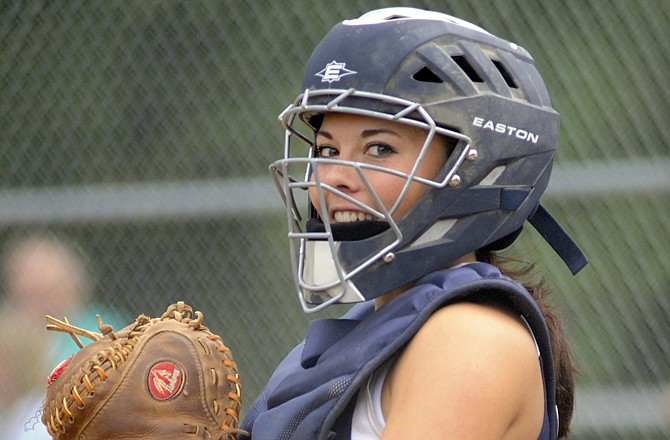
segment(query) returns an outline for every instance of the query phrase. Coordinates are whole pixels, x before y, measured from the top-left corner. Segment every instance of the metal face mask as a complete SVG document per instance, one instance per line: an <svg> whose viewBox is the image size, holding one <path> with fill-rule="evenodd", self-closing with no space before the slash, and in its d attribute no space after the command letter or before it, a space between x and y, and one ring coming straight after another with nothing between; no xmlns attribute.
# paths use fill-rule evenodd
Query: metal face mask
<svg viewBox="0 0 670 440"><path fill-rule="evenodd" d="M459 133L438 127L420 104L383 95L347 90L330 89L317 91L307 91L279 116L286 129L284 158L273 163L270 167L276 185L287 207L291 261L300 300L304 310L309 312L319 310L335 302L346 303L370 300L355 284L355 277L372 265L387 263L394 258L394 252L403 241L403 234L394 215L407 196L411 185L417 183L429 188L441 189L459 182L458 169L471 151L469 139ZM327 112L367 116L400 123L424 129L426 136L409 171L405 172L369 163L320 157L315 154L314 140L317 129L315 123ZM420 177L417 173L436 134L460 141L434 179ZM370 202L364 203L323 180L320 171L323 166L349 167L357 177L369 195ZM330 193L355 207L365 219L350 223L334 223L329 215L319 215L316 206L326 207L326 193ZM391 206L385 206L379 194L381 188L375 188L368 177L373 173L383 173L404 179L401 189ZM375 101L397 112L389 113L348 106L344 103L358 99ZM305 197L311 188L315 202L306 202ZM374 237L383 233L384 238L373 245ZM357 256L352 259L352 249L357 249ZM300 213L300 206L306 207L306 212Z"/></svg>
<svg viewBox="0 0 670 440"><path fill-rule="evenodd" d="M557 145L559 117L550 102L548 91L530 55L522 47L499 38L475 26L446 15L409 8L392 8L375 11L335 25L315 48L305 67L301 94L279 117L285 129L284 157L270 166L274 181L286 205L294 280L305 311L316 311L332 303L371 300L422 277L473 251L503 249L515 240L526 221L533 225L575 274L587 263L583 253L539 202L548 185ZM313 146L324 115L338 112L393 121L422 129L427 135L412 167L402 172L370 163L319 156ZM449 138L456 144L434 180L418 172L430 144L437 137ZM359 179L369 195L362 203L326 181L323 169L336 166L346 168ZM370 221L341 224L319 214L330 197L338 197ZM368 176L381 172L405 181L396 200L384 202ZM427 188L408 211L398 209L417 184ZM305 144L303 149L293 143Z"/></svg>

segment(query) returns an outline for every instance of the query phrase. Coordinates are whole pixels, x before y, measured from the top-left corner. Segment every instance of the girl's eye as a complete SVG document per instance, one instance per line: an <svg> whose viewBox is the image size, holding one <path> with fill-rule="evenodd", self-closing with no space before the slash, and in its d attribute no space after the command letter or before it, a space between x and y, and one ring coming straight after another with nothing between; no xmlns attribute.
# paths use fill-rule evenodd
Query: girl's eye
<svg viewBox="0 0 670 440"><path fill-rule="evenodd" d="M338 152L337 151L334 147L330 146L317 146L315 152L315 157L330 158L337 156Z"/></svg>
<svg viewBox="0 0 670 440"><path fill-rule="evenodd" d="M367 146L367 153L374 157L383 158L391 155L396 152L390 145L383 143L374 143Z"/></svg>

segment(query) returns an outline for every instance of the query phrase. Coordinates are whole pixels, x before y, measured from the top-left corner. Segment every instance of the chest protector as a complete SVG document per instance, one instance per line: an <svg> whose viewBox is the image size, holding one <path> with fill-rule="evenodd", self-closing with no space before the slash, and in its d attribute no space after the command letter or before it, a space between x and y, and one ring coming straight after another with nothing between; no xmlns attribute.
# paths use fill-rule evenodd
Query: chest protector
<svg viewBox="0 0 670 440"><path fill-rule="evenodd" d="M397 297L375 312L372 301L356 305L340 319L320 319L310 323L305 340L290 352L277 368L263 391L250 409L241 427L251 433L252 440L268 440L349 439L351 415L358 391L374 371L386 361L396 356L435 311L453 302L472 299L502 306L525 318L538 344L545 390L545 416L539 440L557 439L558 421L555 400L555 382L549 334L542 314L536 302L521 285L505 276L494 266L483 263L474 263L456 268L435 272L423 278L411 289Z"/></svg>

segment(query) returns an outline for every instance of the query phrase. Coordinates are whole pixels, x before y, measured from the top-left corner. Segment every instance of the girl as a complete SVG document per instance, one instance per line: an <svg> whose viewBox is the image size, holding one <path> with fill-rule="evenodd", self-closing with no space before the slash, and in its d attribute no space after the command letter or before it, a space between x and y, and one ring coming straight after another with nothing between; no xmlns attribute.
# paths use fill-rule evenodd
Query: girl
<svg viewBox="0 0 670 440"><path fill-rule="evenodd" d="M559 321L544 304L544 288L519 284L492 253L511 245L527 219L556 250L575 274L587 263L581 251L538 202L547 185L556 147L558 115L551 106L546 89L528 52L471 24L447 15L408 8L377 10L336 25L317 46L306 66L301 96L279 116L286 129L285 157L270 166L287 208L294 279L302 306L308 313L335 303L358 303L341 319L312 321L305 339L279 366L241 425L253 439L377 439L436 438L479 439L554 439L568 434L574 396L573 369ZM309 147L301 152L293 141L305 141Z"/></svg>

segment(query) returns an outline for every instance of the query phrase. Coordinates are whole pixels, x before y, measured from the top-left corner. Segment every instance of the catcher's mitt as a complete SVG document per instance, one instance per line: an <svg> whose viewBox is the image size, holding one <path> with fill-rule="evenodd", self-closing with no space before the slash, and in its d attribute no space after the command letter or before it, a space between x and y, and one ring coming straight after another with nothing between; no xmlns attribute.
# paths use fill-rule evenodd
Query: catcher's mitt
<svg viewBox="0 0 670 440"><path fill-rule="evenodd" d="M90 440L119 438L130 439L235 439L238 429L241 387L237 369L230 352L221 339L202 324L203 315L181 301L170 306L159 319L140 315L134 323L116 332L109 326L103 325L98 314L99 333L84 330L49 316L47 329L69 333L82 348L71 357L59 365L49 377L42 417L43 422L54 439L65 440L69 439ZM89 337L95 341L84 347L77 336Z"/></svg>

